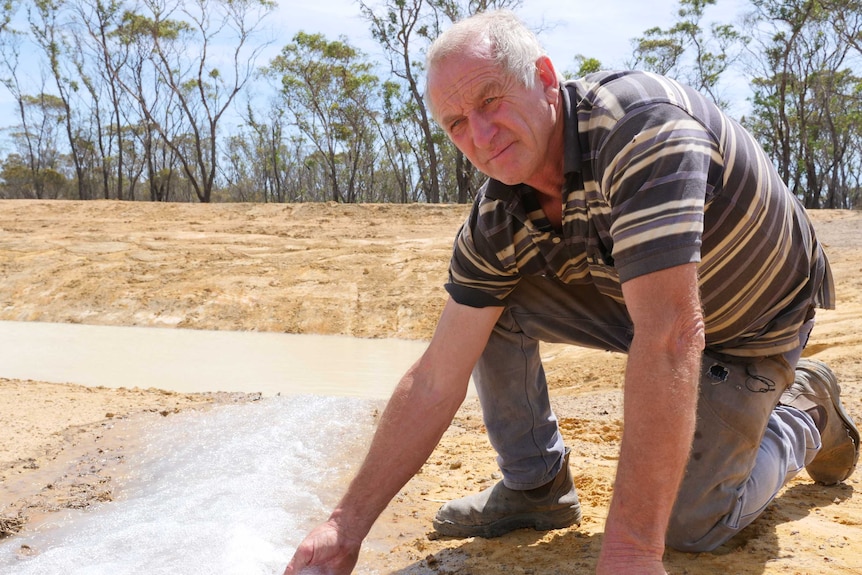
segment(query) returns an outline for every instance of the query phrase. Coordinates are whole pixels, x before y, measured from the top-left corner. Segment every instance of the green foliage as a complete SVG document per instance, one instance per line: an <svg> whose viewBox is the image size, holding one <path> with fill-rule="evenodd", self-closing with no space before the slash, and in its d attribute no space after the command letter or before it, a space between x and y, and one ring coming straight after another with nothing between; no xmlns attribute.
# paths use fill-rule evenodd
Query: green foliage
<svg viewBox="0 0 862 575"><path fill-rule="evenodd" d="M191 26L187 23L179 20L165 19L156 19L131 11L125 11L122 16L120 25L113 33L119 37L125 44L131 44L142 38L148 38L152 40L163 40L172 41L177 40L185 33L190 32Z"/></svg>
<svg viewBox="0 0 862 575"><path fill-rule="evenodd" d="M676 78L711 97L720 106L727 107L728 103L721 93L719 85L723 75L738 58L746 38L730 23L712 23L706 31L701 24L706 8L716 4L718 0L679 0L676 22L669 28L652 27L645 31L644 35L634 40L634 59L631 66Z"/></svg>
<svg viewBox="0 0 862 575"><path fill-rule="evenodd" d="M310 34L300 31L264 71L266 75L279 82L281 98L292 116L292 123L314 148L323 160L333 201L356 202L358 190L365 185L364 175L373 172L368 163L373 157L373 142L374 95L380 81L372 72L372 65L359 50L349 44L344 36L332 42L320 34Z"/></svg>
<svg viewBox="0 0 862 575"><path fill-rule="evenodd" d="M597 72L603 69L602 63L598 59L587 57L582 55L578 55L573 58L578 68L573 72L567 72L563 75L567 77L579 78L591 73Z"/></svg>
<svg viewBox="0 0 862 575"><path fill-rule="evenodd" d="M58 199L66 197L70 184L65 176L54 168L47 167L34 170L32 166L28 165L25 159L17 154L10 154L0 165L0 198L7 199L27 198L32 199Z"/></svg>
<svg viewBox="0 0 862 575"><path fill-rule="evenodd" d="M860 121L862 72L853 56L856 49L852 41L862 28L858 1L797 0L787 3L774 0L754 0L757 10L755 23L761 31L762 58L757 61L753 80L752 115L744 122L764 145L785 180L807 207L852 207L858 199L859 183L862 179L862 125Z"/></svg>

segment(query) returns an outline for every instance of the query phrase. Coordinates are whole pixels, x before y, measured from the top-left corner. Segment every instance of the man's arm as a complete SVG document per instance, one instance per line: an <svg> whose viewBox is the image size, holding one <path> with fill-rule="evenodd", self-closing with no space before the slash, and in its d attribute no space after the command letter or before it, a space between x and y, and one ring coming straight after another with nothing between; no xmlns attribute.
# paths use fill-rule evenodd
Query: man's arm
<svg viewBox="0 0 862 575"><path fill-rule="evenodd" d="M445 306L434 335L425 353L400 381L381 417L367 456L344 496L327 521L309 534L299 547L285 571L285 575L299 574L304 567L316 566L331 574L348 574L355 565L362 541L377 518L389 502L426 461L450 423L465 396L470 375L501 312L502 307L472 308L458 304L450 299Z"/></svg>
<svg viewBox="0 0 862 575"><path fill-rule="evenodd" d="M697 281L697 266L692 263L639 277L623 284L623 294L634 325L634 334L627 363L624 388L624 431L613 497L606 525L603 546L597 571L601 574L665 574L662 559L668 522L689 455L695 426L700 364L705 338Z"/></svg>

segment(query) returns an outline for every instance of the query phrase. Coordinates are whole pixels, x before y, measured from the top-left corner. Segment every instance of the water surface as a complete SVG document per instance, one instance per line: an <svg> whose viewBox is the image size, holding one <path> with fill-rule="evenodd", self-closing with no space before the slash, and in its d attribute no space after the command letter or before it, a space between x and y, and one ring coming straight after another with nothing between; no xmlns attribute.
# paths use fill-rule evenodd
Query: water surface
<svg viewBox="0 0 862 575"><path fill-rule="evenodd" d="M195 574L226 575L281 574L296 546L308 530L325 518L365 451L372 429L372 399L294 395L289 397L270 397L251 404L226 405L207 412L188 411L166 418L154 416L142 431L145 446L127 457L124 466L128 474L115 491L116 500L87 510L60 513L49 523L0 543L0 573L12 575L191 575Z"/></svg>
<svg viewBox="0 0 862 575"><path fill-rule="evenodd" d="M423 353L425 342L261 333L200 331L171 328L139 328L40 323L0 322L0 377L112 387L154 387L184 392L217 391L263 392L264 398L257 402L220 406L206 412L186 411L167 418L154 415L141 429L133 429L143 445L126 454L123 466L126 475L115 488L114 500L83 511L65 512L0 544L0 573L14 575L116 575L146 573L152 575L280 574L302 537L328 515L364 455L373 429L373 412L382 405L405 370Z"/></svg>
<svg viewBox="0 0 862 575"><path fill-rule="evenodd" d="M98 326L72 324L0 321L0 377L111 387L155 387L183 392L222 391L262 392L266 395L301 393L363 397L387 397L400 377L427 347L427 342L390 339L361 339L352 337L249 332L190 330L170 328Z"/></svg>

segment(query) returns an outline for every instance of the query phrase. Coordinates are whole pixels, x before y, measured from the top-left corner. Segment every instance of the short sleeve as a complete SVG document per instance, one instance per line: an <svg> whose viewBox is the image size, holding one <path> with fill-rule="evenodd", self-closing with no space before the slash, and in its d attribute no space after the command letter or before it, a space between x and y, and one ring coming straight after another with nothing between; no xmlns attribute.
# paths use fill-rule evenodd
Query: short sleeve
<svg viewBox="0 0 862 575"><path fill-rule="evenodd" d="M705 205L715 186L720 185L723 163L716 137L700 122L676 105L665 103L653 103L630 110L606 136L602 142L596 142L596 173L600 175L600 188L611 208L612 219L613 257L622 282L652 272L700 260Z"/></svg>
<svg viewBox="0 0 862 575"><path fill-rule="evenodd" d="M470 215L457 234L449 267L449 280L445 287L454 300L462 304L474 307L503 306L505 297L515 288L519 280L519 275L513 260L508 260L504 249L498 250L493 247L491 236L494 232L506 234L511 226L504 224L497 226L492 223L497 219L507 217L500 208L500 202L493 201L485 202L479 200L474 206ZM504 245L509 241L503 238L494 238Z"/></svg>

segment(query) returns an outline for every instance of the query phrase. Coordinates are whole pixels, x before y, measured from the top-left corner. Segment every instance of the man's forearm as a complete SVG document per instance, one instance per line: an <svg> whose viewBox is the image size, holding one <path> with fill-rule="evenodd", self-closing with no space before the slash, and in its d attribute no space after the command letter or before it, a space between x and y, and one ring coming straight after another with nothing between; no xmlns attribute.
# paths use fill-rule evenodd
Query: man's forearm
<svg viewBox="0 0 862 575"><path fill-rule="evenodd" d="M464 398L467 381L462 390L444 392L423 378L414 366L401 380L382 415L366 458L341 501L332 513L331 520L339 524L343 530L361 538L365 537L376 519L398 492L421 467L433 451Z"/></svg>
<svg viewBox="0 0 862 575"><path fill-rule="evenodd" d="M688 458L695 425L701 348L694 344L679 350L678 354L657 351L649 345L641 346L634 342L630 353L626 375L624 403L625 427L612 504L607 523L604 546L611 552L616 547L628 553L650 553L660 559L663 552L667 525Z"/></svg>
<svg viewBox="0 0 862 575"><path fill-rule="evenodd" d="M501 308L474 308L458 304L450 298L444 307L438 326L426 352L401 380L382 415L366 458L341 501L327 521L316 528L303 540L285 570L285 575L296 575L308 567L318 567L328 573L349 574L356 563L361 544L374 522L389 502L426 461L450 423L465 396L470 374L488 339L489 335L501 312Z"/></svg>

